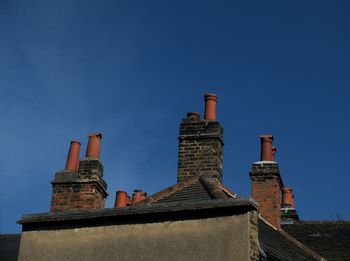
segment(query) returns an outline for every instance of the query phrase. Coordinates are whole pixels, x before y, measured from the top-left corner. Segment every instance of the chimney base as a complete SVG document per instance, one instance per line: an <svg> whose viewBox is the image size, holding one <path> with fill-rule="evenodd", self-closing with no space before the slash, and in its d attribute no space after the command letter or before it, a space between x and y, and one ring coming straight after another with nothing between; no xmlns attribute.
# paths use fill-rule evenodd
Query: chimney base
<svg viewBox="0 0 350 261"><path fill-rule="evenodd" d="M281 203L282 201L281 192L283 185L278 165L276 162L268 161L261 161L253 164L251 172L249 173L251 180L252 191L252 195L253 199L259 203L259 209L262 217L278 229L280 229L281 217Z"/></svg>
<svg viewBox="0 0 350 261"><path fill-rule="evenodd" d="M104 208L106 196L108 196L107 191L107 185L103 178L103 166L100 160L95 158L85 158L84 160L80 161L78 173L69 171L61 171L56 173L54 181L51 182L53 189L50 212L66 211L88 209L93 209Z"/></svg>

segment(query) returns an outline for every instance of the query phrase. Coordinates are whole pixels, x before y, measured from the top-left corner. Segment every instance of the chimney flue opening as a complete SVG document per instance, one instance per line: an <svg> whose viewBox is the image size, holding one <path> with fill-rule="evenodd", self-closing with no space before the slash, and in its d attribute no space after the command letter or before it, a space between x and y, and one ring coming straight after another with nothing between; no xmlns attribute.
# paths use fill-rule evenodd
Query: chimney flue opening
<svg viewBox="0 0 350 261"><path fill-rule="evenodd" d="M216 111L217 95L215 94L209 93L204 96L205 104L205 112L204 119L210 121L216 121Z"/></svg>

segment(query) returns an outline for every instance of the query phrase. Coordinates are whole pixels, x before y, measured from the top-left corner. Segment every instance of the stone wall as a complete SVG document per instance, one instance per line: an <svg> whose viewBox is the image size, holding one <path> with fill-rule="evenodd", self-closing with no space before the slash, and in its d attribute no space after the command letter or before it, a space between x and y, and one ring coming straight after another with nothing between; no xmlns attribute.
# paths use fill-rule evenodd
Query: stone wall
<svg viewBox="0 0 350 261"><path fill-rule="evenodd" d="M223 217L178 221L170 221L153 223L116 225L70 229L23 232L20 247L19 261L35 260L40 261L70 260L79 261L102 260L106 261L113 260L150 260L154 261L161 260L173 261L184 260L235 260L240 261L251 260L252 252L256 251L256 246L250 247L251 242L255 241L252 236L250 222L256 220L247 213L245 214Z"/></svg>

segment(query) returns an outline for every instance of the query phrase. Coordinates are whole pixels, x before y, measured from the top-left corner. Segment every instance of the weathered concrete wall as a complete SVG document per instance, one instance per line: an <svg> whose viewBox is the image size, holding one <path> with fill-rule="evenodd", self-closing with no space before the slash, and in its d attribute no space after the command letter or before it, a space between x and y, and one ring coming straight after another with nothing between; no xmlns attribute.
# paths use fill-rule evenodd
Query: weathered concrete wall
<svg viewBox="0 0 350 261"><path fill-rule="evenodd" d="M154 261L161 260L173 261L184 260L235 260L239 261L250 260L250 251L249 214L234 216L181 221L173 221L145 224L119 225L75 229L23 232L21 241L19 259L20 261L35 260L39 261L72 260L82 260L86 261L95 260L150 260Z"/></svg>

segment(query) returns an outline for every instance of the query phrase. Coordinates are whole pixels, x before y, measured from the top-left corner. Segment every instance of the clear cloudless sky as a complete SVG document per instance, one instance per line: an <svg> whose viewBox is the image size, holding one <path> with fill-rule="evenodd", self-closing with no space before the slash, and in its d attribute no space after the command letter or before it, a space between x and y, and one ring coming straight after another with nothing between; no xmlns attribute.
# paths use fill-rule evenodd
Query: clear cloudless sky
<svg viewBox="0 0 350 261"><path fill-rule="evenodd" d="M81 158L85 155L88 134L99 131L103 134L101 157L105 168L104 177L108 184L109 195L105 207L113 207L116 189L131 192L138 187L151 194L176 183L179 121L190 111L203 112L203 95L207 92L218 93L218 118L225 130L224 167L224 184L242 196L250 196L249 171L253 162L259 160L259 133L273 133L278 151L277 158L285 184L294 187L295 203L301 218L307 220L327 220L350 219L349 189L350 175L350 1L158 1L32 0L1 0L0 6L0 233L17 233L22 228L15 223L24 214L49 211L51 196L51 185L55 172L64 169L70 141L76 139L82 142Z"/></svg>

